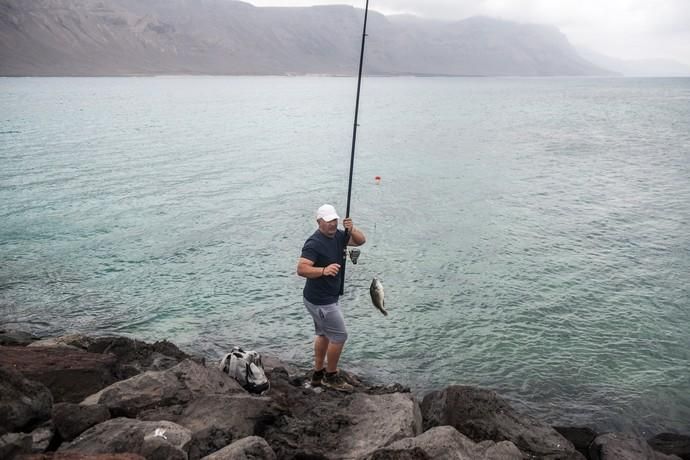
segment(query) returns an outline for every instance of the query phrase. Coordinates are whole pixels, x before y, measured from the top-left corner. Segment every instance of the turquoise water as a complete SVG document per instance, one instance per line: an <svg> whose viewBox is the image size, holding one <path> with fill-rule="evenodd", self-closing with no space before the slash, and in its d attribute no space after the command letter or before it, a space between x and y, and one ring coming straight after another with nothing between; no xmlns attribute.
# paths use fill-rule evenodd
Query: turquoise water
<svg viewBox="0 0 690 460"><path fill-rule="evenodd" d="M363 88L351 215L369 237L358 265L348 265L344 304L350 335L341 366L381 381L398 381L420 394L452 383L480 385L497 390L521 409L555 423L649 432L690 431L690 79L580 79L366 78ZM344 214L356 81L350 78L264 77L228 78L183 77L169 78L0 79L0 323L46 335L75 331L125 334L146 340L169 339L186 349L215 358L237 343L308 366L313 329L301 303L302 280L294 274L301 245L315 226L312 214L321 203L331 202ZM374 275L383 281L390 316L384 317L370 304L368 286Z"/></svg>

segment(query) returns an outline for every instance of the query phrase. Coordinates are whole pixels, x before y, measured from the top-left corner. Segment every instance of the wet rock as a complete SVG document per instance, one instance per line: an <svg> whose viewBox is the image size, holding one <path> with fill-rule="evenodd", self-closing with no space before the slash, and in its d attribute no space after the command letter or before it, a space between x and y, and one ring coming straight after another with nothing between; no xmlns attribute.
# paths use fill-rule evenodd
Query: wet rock
<svg viewBox="0 0 690 460"><path fill-rule="evenodd" d="M477 444L450 426L434 427L418 436L397 441L383 448L377 450L364 458L368 460L426 459L467 460L522 460L522 454L516 446L508 441L497 443L487 441Z"/></svg>
<svg viewBox="0 0 690 460"><path fill-rule="evenodd" d="M115 381L113 370L115 359L113 355L96 354L70 348L52 347L40 347L28 346L26 347L0 347L0 366L11 367L21 372L26 378L40 382L49 388L55 402L77 402L107 386Z"/></svg>
<svg viewBox="0 0 690 460"><path fill-rule="evenodd" d="M22 431L27 431L50 418L53 401L50 391L41 383L26 379L21 373L10 367L0 367L0 434Z"/></svg>
<svg viewBox="0 0 690 460"><path fill-rule="evenodd" d="M452 426L475 442L488 440L499 441L512 441L524 454L542 459L579 460L584 458L571 443L550 426L532 417L519 414L493 391L467 386L450 386L443 390L433 392L425 396L421 405L424 418L424 428L447 425Z"/></svg>
<svg viewBox="0 0 690 460"><path fill-rule="evenodd" d="M59 348L67 348L77 350L87 351L88 347L95 340L91 337L83 334L76 333L56 337L44 338L33 343L29 346L36 347Z"/></svg>
<svg viewBox="0 0 690 460"><path fill-rule="evenodd" d="M365 390L368 394L381 394L404 393L409 393L411 389L407 386L404 386L398 383L391 383L393 384L376 385L369 387Z"/></svg>
<svg viewBox="0 0 690 460"><path fill-rule="evenodd" d="M34 342L39 340L39 337L27 332L11 329L0 329L0 346L26 346Z"/></svg>
<svg viewBox="0 0 690 460"><path fill-rule="evenodd" d="M196 397L218 394L245 393L244 389L233 379L216 368L208 368L190 360L186 360L166 371L148 371L144 373L114 384L85 399L81 404L88 405L101 404L107 406L113 416L135 417L142 411L160 407L180 405L184 405Z"/></svg>
<svg viewBox="0 0 690 460"><path fill-rule="evenodd" d="M182 351L175 345L165 340L151 344L138 340L120 336L104 337L93 337L82 334L70 334L41 340L31 344L32 347L63 348L86 351L91 353L106 354L111 354L115 356L115 362L113 372L116 380L123 380L149 370L164 370L174 366L183 360L193 358Z"/></svg>
<svg viewBox="0 0 690 460"><path fill-rule="evenodd" d="M262 437L250 436L239 440L203 458L202 460L276 460L276 454Z"/></svg>
<svg viewBox="0 0 690 460"><path fill-rule="evenodd" d="M690 460L690 436L670 433L662 433L648 440L650 446L657 451L670 455L676 455L684 460Z"/></svg>
<svg viewBox="0 0 690 460"><path fill-rule="evenodd" d="M152 344L137 340L124 337L100 337L92 340L86 351L97 353L107 353L116 355L116 374L119 379L126 379L147 371L159 371L171 368L183 361L192 357L182 351L174 344L165 340L156 342ZM202 365L204 360L198 360Z"/></svg>
<svg viewBox="0 0 690 460"><path fill-rule="evenodd" d="M585 456L588 456L589 446L598 434L588 427L566 427L556 426L553 428L573 444L577 451Z"/></svg>
<svg viewBox="0 0 690 460"><path fill-rule="evenodd" d="M673 455L667 455L663 453L655 451L644 439L628 433L608 433L597 436L590 446L589 451L589 458L592 460L638 460L642 459L653 460L679 460L680 457Z"/></svg>
<svg viewBox="0 0 690 460"><path fill-rule="evenodd" d="M124 418L115 418L102 423L91 428L69 443L65 443L59 448L59 452L74 451L89 454L118 453L132 453L139 454L149 459L186 459L191 436L190 431L185 428L171 422L165 421L148 422Z"/></svg>
<svg viewBox="0 0 690 460"><path fill-rule="evenodd" d="M52 416L55 427L62 440L66 441L70 441L86 430L98 424L110 419L110 412L106 406L97 404L93 405L83 405L71 403L58 403L53 406Z"/></svg>

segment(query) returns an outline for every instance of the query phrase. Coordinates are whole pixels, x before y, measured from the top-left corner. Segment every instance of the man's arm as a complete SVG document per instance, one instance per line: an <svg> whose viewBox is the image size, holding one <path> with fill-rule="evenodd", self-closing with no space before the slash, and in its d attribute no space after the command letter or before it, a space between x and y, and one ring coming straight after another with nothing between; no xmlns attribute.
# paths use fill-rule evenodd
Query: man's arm
<svg viewBox="0 0 690 460"><path fill-rule="evenodd" d="M359 246L363 245L366 241L366 237L362 231L355 227L353 223L351 218L346 218L343 220L343 224L349 235L349 239L347 244L350 246Z"/></svg>
<svg viewBox="0 0 690 460"><path fill-rule="evenodd" d="M297 270L297 274L300 276L311 279L315 279L324 276L335 276L339 271L340 265L335 263L331 264L326 267L315 267L314 262L301 256L298 261Z"/></svg>

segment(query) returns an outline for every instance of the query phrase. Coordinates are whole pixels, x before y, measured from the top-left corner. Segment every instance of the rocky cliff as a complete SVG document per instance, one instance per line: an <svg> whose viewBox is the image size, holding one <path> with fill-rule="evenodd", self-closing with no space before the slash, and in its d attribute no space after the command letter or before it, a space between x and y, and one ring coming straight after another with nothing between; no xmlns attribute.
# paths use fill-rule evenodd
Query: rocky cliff
<svg viewBox="0 0 690 460"><path fill-rule="evenodd" d="M0 75L11 76L199 74L222 75L271 74L320 74L353 75L357 70L363 10L347 6L328 6L299 8L255 7L248 3L230 0L0 0ZM608 73L580 57L563 34L553 27L521 24L478 17L455 22L445 22L395 16L389 17L370 11L366 61L366 73L383 75L495 75L547 76L554 75L599 75Z"/></svg>

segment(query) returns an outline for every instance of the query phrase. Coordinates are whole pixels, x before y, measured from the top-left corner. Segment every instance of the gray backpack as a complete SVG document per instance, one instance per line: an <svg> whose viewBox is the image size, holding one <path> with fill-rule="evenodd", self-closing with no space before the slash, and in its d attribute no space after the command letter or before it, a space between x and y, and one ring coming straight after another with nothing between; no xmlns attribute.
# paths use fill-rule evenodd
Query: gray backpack
<svg viewBox="0 0 690 460"><path fill-rule="evenodd" d="M219 368L239 382L242 387L251 393L262 394L266 392L270 388L270 384L266 376L261 359L261 355L255 351L245 351L239 347L233 347L230 353L226 354L220 361Z"/></svg>

